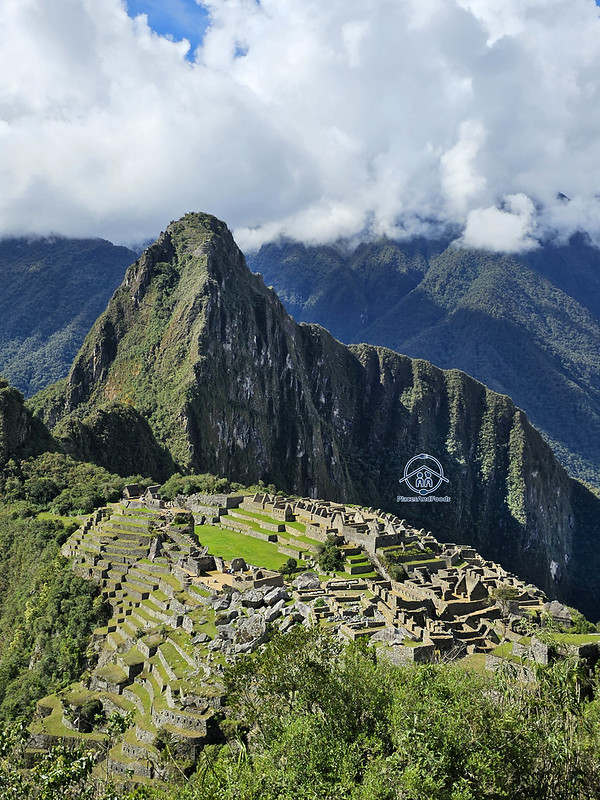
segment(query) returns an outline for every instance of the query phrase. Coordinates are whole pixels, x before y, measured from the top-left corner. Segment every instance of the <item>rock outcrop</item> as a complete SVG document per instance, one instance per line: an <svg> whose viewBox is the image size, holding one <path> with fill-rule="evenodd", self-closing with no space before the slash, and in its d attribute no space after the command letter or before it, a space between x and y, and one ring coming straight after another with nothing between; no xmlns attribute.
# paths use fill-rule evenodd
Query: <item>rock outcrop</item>
<svg viewBox="0 0 600 800"><path fill-rule="evenodd" d="M0 378L0 467L13 457L23 457L37 454L53 448L52 438L45 427L39 419L35 418L25 406L23 396L19 390L10 386L5 379Z"/></svg>

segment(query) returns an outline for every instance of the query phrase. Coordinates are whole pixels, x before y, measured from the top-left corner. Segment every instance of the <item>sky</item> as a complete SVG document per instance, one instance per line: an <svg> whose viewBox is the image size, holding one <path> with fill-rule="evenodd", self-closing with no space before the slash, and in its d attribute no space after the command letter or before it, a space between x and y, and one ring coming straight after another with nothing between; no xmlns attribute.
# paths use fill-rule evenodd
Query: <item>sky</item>
<svg viewBox="0 0 600 800"><path fill-rule="evenodd" d="M543 238L565 239L582 229L600 246L600 10L594 0L241 0L101 0L0 0L0 235L42 235L97 236L132 245L147 241L188 211L207 211L225 220L245 251L282 236L314 243L382 236L436 235L450 226L460 245L510 252L535 248Z"/></svg>

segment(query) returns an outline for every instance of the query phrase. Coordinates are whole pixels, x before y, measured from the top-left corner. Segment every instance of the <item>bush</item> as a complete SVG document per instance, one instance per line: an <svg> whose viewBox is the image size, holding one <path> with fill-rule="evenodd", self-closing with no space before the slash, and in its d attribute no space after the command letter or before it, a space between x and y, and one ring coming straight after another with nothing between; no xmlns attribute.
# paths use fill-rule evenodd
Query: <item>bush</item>
<svg viewBox="0 0 600 800"><path fill-rule="evenodd" d="M333 572L343 570L344 564L344 558L341 550L337 547L335 537L329 534L325 543L318 545L317 561L321 569L326 572Z"/></svg>

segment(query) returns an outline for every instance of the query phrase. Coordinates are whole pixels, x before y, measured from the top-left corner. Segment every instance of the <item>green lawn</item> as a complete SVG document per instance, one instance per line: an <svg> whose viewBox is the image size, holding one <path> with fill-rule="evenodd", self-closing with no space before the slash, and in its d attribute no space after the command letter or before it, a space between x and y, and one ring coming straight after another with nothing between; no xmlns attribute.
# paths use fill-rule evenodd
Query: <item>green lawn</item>
<svg viewBox="0 0 600 800"><path fill-rule="evenodd" d="M579 634L560 633L556 634L553 634L553 638L560 644L573 645L577 646L580 645L593 643L597 644L600 643L600 636L598 633L590 634Z"/></svg>
<svg viewBox="0 0 600 800"><path fill-rule="evenodd" d="M68 516L56 514L49 512L39 512L37 518L43 520L57 520L62 521L65 525L70 524L75 522L79 525L81 525L88 515L74 516Z"/></svg>
<svg viewBox="0 0 600 800"><path fill-rule="evenodd" d="M272 517L268 515L255 512L240 508L231 509L246 517L271 524L279 525L284 523L279 520L277 520Z"/></svg>
<svg viewBox="0 0 600 800"><path fill-rule="evenodd" d="M306 531L306 525L307 524L296 521L291 521L293 522L286 522L285 524L303 533Z"/></svg>
<svg viewBox="0 0 600 800"><path fill-rule="evenodd" d="M272 543L254 538L238 532L226 530L207 525L195 526L195 531L202 545L208 546L210 553L229 561L236 557L241 557L251 564L269 569L277 570L286 562L287 556L278 552L276 543Z"/></svg>

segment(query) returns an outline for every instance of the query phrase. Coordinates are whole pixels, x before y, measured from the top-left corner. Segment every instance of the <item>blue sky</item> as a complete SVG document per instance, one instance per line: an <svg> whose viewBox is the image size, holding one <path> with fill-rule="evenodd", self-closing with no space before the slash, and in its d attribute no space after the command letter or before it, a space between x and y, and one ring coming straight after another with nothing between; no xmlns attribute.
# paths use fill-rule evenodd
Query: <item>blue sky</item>
<svg viewBox="0 0 600 800"><path fill-rule="evenodd" d="M188 58L202 41L205 29L208 23L208 12L194 0L126 0L128 12L131 17L146 13L151 28L157 33L165 36L169 36L176 40L187 38L191 44L191 49Z"/></svg>

